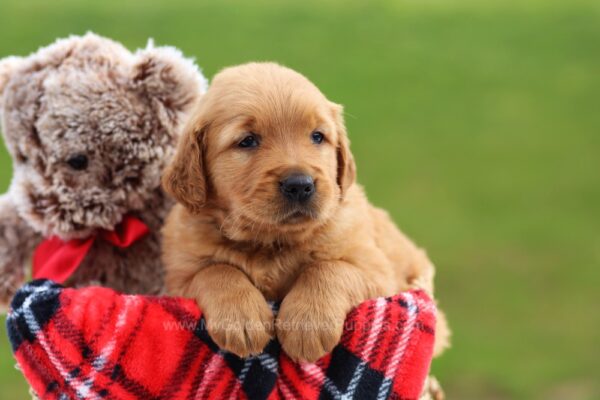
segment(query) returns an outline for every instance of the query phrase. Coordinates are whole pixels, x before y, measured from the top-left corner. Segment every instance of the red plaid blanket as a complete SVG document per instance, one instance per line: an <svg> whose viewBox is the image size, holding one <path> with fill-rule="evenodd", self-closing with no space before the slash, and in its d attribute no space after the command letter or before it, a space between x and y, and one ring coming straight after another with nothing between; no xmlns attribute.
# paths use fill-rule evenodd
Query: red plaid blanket
<svg viewBox="0 0 600 400"><path fill-rule="evenodd" d="M262 354L245 359L220 351L207 334L201 312L194 301L188 299L123 295L106 288L67 289L46 280L38 280L24 286L14 297L7 321L8 332L16 358L26 378L36 393L43 399L304 399L418 399L429 369L434 338L435 306L423 291L406 292L390 298L379 298L363 303L349 314L341 342L332 352L315 363L294 363L283 353L275 340L270 343Z"/></svg>

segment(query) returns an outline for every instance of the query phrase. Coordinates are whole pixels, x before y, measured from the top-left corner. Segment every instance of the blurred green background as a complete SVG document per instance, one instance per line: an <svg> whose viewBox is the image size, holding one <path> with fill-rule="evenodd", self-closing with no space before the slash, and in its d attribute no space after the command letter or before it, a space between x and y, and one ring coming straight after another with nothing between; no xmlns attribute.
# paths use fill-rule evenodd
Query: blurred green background
<svg viewBox="0 0 600 400"><path fill-rule="evenodd" d="M186 55L195 57L209 78L223 66L254 60L276 60L305 73L333 100L346 106L348 124L360 177L373 203L388 209L402 228L429 251L438 266L437 294L454 331L453 348L434 363L433 370L445 387L449 399L599 399L600 285L600 7L599 1L507 0L316 1L306 0L300 2L227 0L209 4L198 1L59 1L1 0L0 5L0 56L25 55L61 37L90 30L116 39L132 49L145 46L148 38L181 48ZM4 332L0 336L0 399L27 399L25 383L15 368ZM0 187L5 190L11 178L10 159L0 145Z"/></svg>

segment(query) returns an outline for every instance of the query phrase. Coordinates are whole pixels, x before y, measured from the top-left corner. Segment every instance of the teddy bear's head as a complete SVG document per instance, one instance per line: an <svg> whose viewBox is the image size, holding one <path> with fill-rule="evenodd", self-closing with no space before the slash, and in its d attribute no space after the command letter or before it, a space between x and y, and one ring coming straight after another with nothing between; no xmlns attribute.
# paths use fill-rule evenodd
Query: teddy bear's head
<svg viewBox="0 0 600 400"><path fill-rule="evenodd" d="M20 214L38 231L48 236L57 235L65 239L87 236L96 228L113 229L126 213L142 209L159 188L161 172L173 150L178 131L190 107L206 89L206 82L194 64L172 48L151 46L132 54L120 44L93 34L64 39L25 58L10 57L0 61L0 112L6 145L13 158L14 177L11 186Z"/></svg>

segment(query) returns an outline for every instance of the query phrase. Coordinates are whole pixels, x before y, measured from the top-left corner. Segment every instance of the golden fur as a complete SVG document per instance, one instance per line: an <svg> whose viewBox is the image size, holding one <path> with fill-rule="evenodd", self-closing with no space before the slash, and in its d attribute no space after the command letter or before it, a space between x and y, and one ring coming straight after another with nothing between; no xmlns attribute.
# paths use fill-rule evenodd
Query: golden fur
<svg viewBox="0 0 600 400"><path fill-rule="evenodd" d="M432 294L434 269L427 256L396 228L386 212L371 205L360 186L355 183L355 167L342 117L342 107L329 101L315 86L299 73L273 63L251 63L226 69L217 75L207 93L201 100L178 145L175 157L163 176L163 186L179 203L172 211L164 227L163 257L166 268L167 290L172 294L195 298L205 313L209 334L220 347L242 356L260 352L273 335L277 335L286 353L294 359L313 361L332 349L339 341L346 313L360 302L378 296L388 296L413 287L420 287ZM290 206L279 192L279 181L293 171L311 175L316 183L316 195L309 207L299 210ZM260 146L251 149L239 148L238 143L250 133L260 138ZM446 345L447 331L442 317L438 329L437 353ZM283 300L276 322L266 300ZM311 134L316 130L323 133L326 139L320 145L311 142Z"/></svg>

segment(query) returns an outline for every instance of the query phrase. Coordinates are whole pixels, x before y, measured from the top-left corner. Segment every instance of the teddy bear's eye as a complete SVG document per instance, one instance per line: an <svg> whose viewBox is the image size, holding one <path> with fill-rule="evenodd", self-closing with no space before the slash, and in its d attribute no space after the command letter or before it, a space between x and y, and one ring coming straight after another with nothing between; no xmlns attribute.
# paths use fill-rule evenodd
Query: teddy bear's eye
<svg viewBox="0 0 600 400"><path fill-rule="evenodd" d="M77 154L72 156L67 160L67 164L73 169L79 171L84 170L87 168L88 164L88 159L86 155L81 154Z"/></svg>

